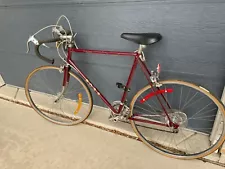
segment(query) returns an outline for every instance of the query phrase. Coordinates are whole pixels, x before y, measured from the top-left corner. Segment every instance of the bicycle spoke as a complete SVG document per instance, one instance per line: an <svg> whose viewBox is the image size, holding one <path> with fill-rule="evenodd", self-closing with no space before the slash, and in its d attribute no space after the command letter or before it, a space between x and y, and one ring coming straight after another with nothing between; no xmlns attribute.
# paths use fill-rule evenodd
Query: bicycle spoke
<svg viewBox="0 0 225 169"><path fill-rule="evenodd" d="M157 106L156 102L152 99L151 100L154 104L156 106L157 108Z"/></svg>
<svg viewBox="0 0 225 169"><path fill-rule="evenodd" d="M218 110L218 108L213 108L213 109L206 111L203 113L199 113L198 115L202 114L206 114L213 111Z"/></svg>
<svg viewBox="0 0 225 169"><path fill-rule="evenodd" d="M147 104L150 108L152 108L155 113L157 112L155 111L161 111L159 110L158 110L152 106L146 101L143 103ZM143 97L142 98L143 100Z"/></svg>
<svg viewBox="0 0 225 169"><path fill-rule="evenodd" d="M204 113L204 115L215 110L217 110L217 108L216 108L209 110L203 113L199 113L198 116L201 115L203 115ZM216 115L215 114L215 116L216 116Z"/></svg>
<svg viewBox="0 0 225 169"><path fill-rule="evenodd" d="M175 138L175 134L173 134L173 139L174 143L173 147L175 145L177 150L179 150L178 146L177 145L176 139Z"/></svg>
<svg viewBox="0 0 225 169"><path fill-rule="evenodd" d="M195 119L193 120L199 120L210 121L214 121L214 119L212 120L205 119L203 118L204 119L200 118L190 118L191 120ZM214 117L215 117L215 116L214 115Z"/></svg>
<svg viewBox="0 0 225 169"><path fill-rule="evenodd" d="M173 147L174 145L173 146L174 137L176 136L172 135L171 136L171 141L169 143L168 147Z"/></svg>
<svg viewBox="0 0 225 169"><path fill-rule="evenodd" d="M184 107L180 109L183 110L188 103L192 100L194 99L194 98L198 93L197 91L194 96L192 96L190 100L183 106Z"/></svg>
<svg viewBox="0 0 225 169"><path fill-rule="evenodd" d="M190 88L184 102L184 105L186 105L187 100L189 96L191 88ZM184 108L181 108L181 112L183 109Z"/></svg>
<svg viewBox="0 0 225 169"><path fill-rule="evenodd" d="M189 128L192 129L201 129L208 130L212 130L212 128Z"/></svg>
<svg viewBox="0 0 225 169"><path fill-rule="evenodd" d="M63 100L64 99L60 100L59 104L60 110L64 113L62 114L66 114L62 108L62 104Z"/></svg>
<svg viewBox="0 0 225 169"><path fill-rule="evenodd" d="M44 81L45 80L41 80L45 83L40 83L41 81L39 79L39 84L43 84L45 88L46 87L48 90L48 91L52 93L53 95L54 91L50 88L48 86ZM41 77L40 79L42 79Z"/></svg>
<svg viewBox="0 0 225 169"><path fill-rule="evenodd" d="M183 132L181 129L181 133L184 137L185 135L185 140L184 141L186 149L186 152L188 152L186 145L186 141L189 137L193 137L191 136L187 137ZM192 147L189 143L188 141L188 143L189 147L192 148Z"/></svg>
<svg viewBox="0 0 225 169"><path fill-rule="evenodd" d="M205 97L201 97L201 98L191 104L187 107L185 107L186 109L192 105L195 104L204 98Z"/></svg>
<svg viewBox="0 0 225 169"><path fill-rule="evenodd" d="M189 119L196 119L205 118L212 117L216 117L216 115L210 115L208 116L197 117L193 118L193 117Z"/></svg>
<svg viewBox="0 0 225 169"><path fill-rule="evenodd" d="M49 88L46 84L47 83L41 83L41 81L40 80L36 81L36 82L34 86L36 86L40 89L44 88L43 87L43 84L47 89L52 95L54 93L52 89ZM39 85L38 86L38 84L39 84ZM41 92L41 91L40 90L40 92Z"/></svg>
<svg viewBox="0 0 225 169"><path fill-rule="evenodd" d="M173 104L173 100L174 92L172 92L171 104ZM172 89L174 89L173 85L172 84Z"/></svg>
<svg viewBox="0 0 225 169"><path fill-rule="evenodd" d="M67 90L72 90L73 89L77 86L78 82L78 80L76 83L72 85L68 85L68 88L71 88ZM71 84L70 81L69 84Z"/></svg>
<svg viewBox="0 0 225 169"><path fill-rule="evenodd" d="M85 90L83 87L81 87L77 89L73 89L72 92L70 89L70 92L65 92L65 96L67 94L70 94L75 91L78 90L82 89Z"/></svg>
<svg viewBox="0 0 225 169"><path fill-rule="evenodd" d="M165 137L167 138L162 142L166 144L163 145L167 145L168 142L166 141L170 138L169 137ZM169 148L169 145L168 146Z"/></svg>
<svg viewBox="0 0 225 169"><path fill-rule="evenodd" d="M210 105L212 104L212 102L208 104L197 112L189 118L189 119L193 117L199 113Z"/></svg>
<svg viewBox="0 0 225 169"><path fill-rule="evenodd" d="M137 107L148 112L150 111L148 110L138 106L134 106ZM149 112L155 114L157 115L156 111L154 112Z"/></svg>
<svg viewBox="0 0 225 169"><path fill-rule="evenodd" d="M162 136L162 132L159 133L161 133L158 137L156 141L158 141L161 136Z"/></svg>
<svg viewBox="0 0 225 169"><path fill-rule="evenodd" d="M165 92L165 96L166 102L170 105L171 105L168 99L167 92ZM164 90L166 90L166 87L164 85Z"/></svg>
<svg viewBox="0 0 225 169"><path fill-rule="evenodd" d="M182 98L181 100L182 95L183 87L182 85L180 98L179 108L180 110L181 102Z"/></svg>
<svg viewBox="0 0 225 169"><path fill-rule="evenodd" d="M48 87L47 83L44 83L43 83L47 89L53 93L55 92L49 87ZM47 78L45 73L43 73L45 77L45 78L42 79L47 79L46 80L46 82L48 78ZM43 78L39 78L41 79ZM44 80L42 81L44 82Z"/></svg>

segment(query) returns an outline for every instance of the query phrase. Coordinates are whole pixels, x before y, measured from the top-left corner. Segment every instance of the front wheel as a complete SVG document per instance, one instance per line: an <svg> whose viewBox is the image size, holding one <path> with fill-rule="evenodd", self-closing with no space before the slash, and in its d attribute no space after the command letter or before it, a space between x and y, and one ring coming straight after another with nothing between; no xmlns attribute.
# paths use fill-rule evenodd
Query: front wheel
<svg viewBox="0 0 225 169"><path fill-rule="evenodd" d="M25 86L25 90L26 96L30 104L35 111L40 115L46 119L54 123L62 125L74 125L82 122L88 117L92 110L93 104L91 92L84 81L72 72L69 72L70 78L68 84L65 86L63 86L64 73L64 69L58 67L52 66L42 66L37 68L31 72L28 76L26 80Z"/></svg>
<svg viewBox="0 0 225 169"><path fill-rule="evenodd" d="M203 157L215 151L224 141L225 129L224 121L225 109L223 104L218 100L208 91L202 87L187 82L175 80L170 80L166 81L161 81L162 86L158 88L153 87L153 88L149 85L140 90L133 98L130 106L131 110L130 116L131 120L130 121L133 129L140 139L148 146L154 150L164 155L175 158L186 159L191 159ZM217 137L212 137L214 123L217 113L221 113L221 120L218 129L216 132ZM169 123L171 122L178 125L178 128L171 127Z"/></svg>

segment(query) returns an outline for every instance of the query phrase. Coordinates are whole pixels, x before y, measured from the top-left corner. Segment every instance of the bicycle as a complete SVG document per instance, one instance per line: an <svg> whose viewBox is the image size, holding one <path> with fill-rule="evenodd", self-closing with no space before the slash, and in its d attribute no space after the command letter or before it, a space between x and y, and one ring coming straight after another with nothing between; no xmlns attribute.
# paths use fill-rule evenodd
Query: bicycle
<svg viewBox="0 0 225 169"><path fill-rule="evenodd" d="M54 123L62 125L73 125L78 124L87 119L91 112L93 107L93 101L90 87L101 98L111 111L109 119L116 122L119 121L130 122L134 131L143 143L154 150L159 153L173 158L186 159L191 159L203 157L217 150L224 141L225 137L224 122L225 109L223 103L209 92L208 90L202 87L188 82L177 80L168 80L160 81L159 78L161 68L159 64L156 70L150 72L145 62L144 50L147 45L151 45L156 43L162 39L161 33L125 33L121 34L121 38L134 42L140 46L135 52L110 51L83 49L78 48L75 39L76 33L73 32L69 21L67 17L63 15L58 20L56 25L50 25L40 30L31 36L27 41L28 51L30 42L35 43L35 52L38 57L50 64L54 64L54 60L40 54L39 47L42 45L48 48L47 43L54 43L59 56L64 63L60 66L56 66L48 65L39 67L30 72L26 80L25 87L25 92L29 103L36 112L44 118ZM72 59L72 52L77 53L85 53L124 56L129 56L134 58L133 64L126 84L116 83L117 87L123 89L123 94L121 100L112 104L105 97L79 68ZM146 86L137 92L133 98L129 106L126 101L127 94L130 90L130 84L137 65L140 65L142 71L148 82ZM212 140L211 135L217 111L222 117L217 139ZM38 33L48 28L52 28L52 33L53 39L38 41L35 36ZM59 22L62 18L66 19L70 30L66 30ZM59 49L64 53L65 57L61 55ZM36 77L40 77L38 80L34 81ZM45 83L40 83L45 80Z"/></svg>

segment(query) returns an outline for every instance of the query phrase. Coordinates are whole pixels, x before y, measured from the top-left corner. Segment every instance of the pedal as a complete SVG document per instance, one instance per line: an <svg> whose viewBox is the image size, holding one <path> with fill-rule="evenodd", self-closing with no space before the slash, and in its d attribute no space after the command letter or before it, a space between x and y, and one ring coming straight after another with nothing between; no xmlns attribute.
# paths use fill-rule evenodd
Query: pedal
<svg viewBox="0 0 225 169"><path fill-rule="evenodd" d="M119 89L122 89L129 92L131 89L129 88L125 88L127 87L123 84L118 82L116 84Z"/></svg>

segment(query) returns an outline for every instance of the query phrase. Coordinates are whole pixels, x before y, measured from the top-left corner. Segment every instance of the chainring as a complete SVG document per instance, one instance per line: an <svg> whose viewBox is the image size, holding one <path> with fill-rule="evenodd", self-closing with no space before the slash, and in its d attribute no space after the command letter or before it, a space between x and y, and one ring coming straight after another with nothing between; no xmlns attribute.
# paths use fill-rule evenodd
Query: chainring
<svg viewBox="0 0 225 169"><path fill-rule="evenodd" d="M122 103L120 102L122 101L114 101L112 105L114 109L118 111L121 104L123 105L123 107L120 113L118 114L117 114L110 110L110 113L109 120L115 122L121 121L126 122L130 121L128 119L129 111L130 113L130 108L126 105Z"/></svg>

